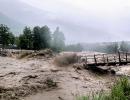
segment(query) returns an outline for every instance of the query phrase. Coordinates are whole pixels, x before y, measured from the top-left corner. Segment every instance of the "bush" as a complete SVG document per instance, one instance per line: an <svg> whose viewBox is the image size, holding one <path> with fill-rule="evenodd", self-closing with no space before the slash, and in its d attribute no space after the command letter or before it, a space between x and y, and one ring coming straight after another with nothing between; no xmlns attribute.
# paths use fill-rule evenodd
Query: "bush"
<svg viewBox="0 0 130 100"><path fill-rule="evenodd" d="M113 87L111 91L111 100L113 97L113 100L130 100L130 84L127 78L125 77L123 78L121 78Z"/></svg>
<svg viewBox="0 0 130 100"><path fill-rule="evenodd" d="M113 87L112 86L111 93L109 95L105 95L105 93L99 93L98 95L88 96L83 96L78 98L77 100L130 100L130 83L128 79L129 78L124 77L122 78L120 78Z"/></svg>
<svg viewBox="0 0 130 100"><path fill-rule="evenodd" d="M51 78L47 78L44 83L46 84L48 88L57 87L58 87L57 82L56 82Z"/></svg>
<svg viewBox="0 0 130 100"><path fill-rule="evenodd" d="M63 66L72 64L76 62L77 62L77 55L73 53L71 54L63 54L56 57L54 61L58 66Z"/></svg>

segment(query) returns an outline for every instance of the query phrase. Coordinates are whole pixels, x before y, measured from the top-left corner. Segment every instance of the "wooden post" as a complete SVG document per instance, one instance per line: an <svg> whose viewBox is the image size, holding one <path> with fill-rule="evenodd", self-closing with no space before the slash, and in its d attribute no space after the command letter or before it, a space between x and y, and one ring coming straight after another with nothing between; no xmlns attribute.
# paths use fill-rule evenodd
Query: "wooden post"
<svg viewBox="0 0 130 100"><path fill-rule="evenodd" d="M105 64L105 58L103 53L103 60Z"/></svg>
<svg viewBox="0 0 130 100"><path fill-rule="evenodd" d="M126 55L126 64L128 60L127 59L127 52Z"/></svg>
<svg viewBox="0 0 130 100"><path fill-rule="evenodd" d="M109 64L109 60L107 55L107 64Z"/></svg>
<svg viewBox="0 0 130 100"><path fill-rule="evenodd" d="M97 64L96 55L94 53L94 59L96 66Z"/></svg>
<svg viewBox="0 0 130 100"><path fill-rule="evenodd" d="M119 65L121 65L121 59L120 52L118 52L119 60Z"/></svg>
<svg viewBox="0 0 130 100"><path fill-rule="evenodd" d="M86 55L86 59L85 63L87 64L87 60L88 62L87 57Z"/></svg>
<svg viewBox="0 0 130 100"><path fill-rule="evenodd" d="M80 63L81 61L81 56L78 56L77 58L77 62Z"/></svg>
<svg viewBox="0 0 130 100"><path fill-rule="evenodd" d="M114 56L114 61L116 65L116 56Z"/></svg>

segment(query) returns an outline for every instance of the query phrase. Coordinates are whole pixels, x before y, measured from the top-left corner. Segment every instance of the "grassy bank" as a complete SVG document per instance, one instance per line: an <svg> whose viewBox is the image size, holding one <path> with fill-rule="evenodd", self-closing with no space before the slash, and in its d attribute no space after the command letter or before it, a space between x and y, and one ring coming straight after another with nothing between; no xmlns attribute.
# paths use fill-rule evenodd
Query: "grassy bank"
<svg viewBox="0 0 130 100"><path fill-rule="evenodd" d="M114 85L111 90L110 94L108 95L107 95L103 92L98 93L100 94L89 96L82 96L77 98L77 100L130 100L130 83L128 79L129 78L123 77L119 79Z"/></svg>

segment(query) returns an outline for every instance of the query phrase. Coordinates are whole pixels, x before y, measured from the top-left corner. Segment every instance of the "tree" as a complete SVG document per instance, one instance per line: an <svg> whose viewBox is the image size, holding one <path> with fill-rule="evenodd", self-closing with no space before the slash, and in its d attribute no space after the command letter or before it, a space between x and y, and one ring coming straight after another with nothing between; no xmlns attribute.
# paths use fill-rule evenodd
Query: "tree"
<svg viewBox="0 0 130 100"><path fill-rule="evenodd" d="M10 33L9 35L10 39L9 40L11 45L14 45L15 43L15 38L14 34Z"/></svg>
<svg viewBox="0 0 130 100"><path fill-rule="evenodd" d="M39 50L43 47L41 46L42 44L41 45L42 40L41 42L40 31L40 27L39 26L35 26L33 29L33 49L35 50Z"/></svg>
<svg viewBox="0 0 130 100"><path fill-rule="evenodd" d="M50 47L51 36L50 33L51 33L49 28L47 27L49 26L44 26L40 28L41 27L37 26L33 28L33 46L35 50L38 50L48 48Z"/></svg>
<svg viewBox="0 0 130 100"><path fill-rule="evenodd" d="M8 27L5 25L1 24L0 27L0 44L2 45L2 49L3 49L11 43L9 42L13 42L14 38L11 37L13 37L11 32L10 32ZM12 38L12 39L11 40L11 38Z"/></svg>
<svg viewBox="0 0 130 100"><path fill-rule="evenodd" d="M32 49L33 47L33 45L32 40L33 42L32 36L32 32L30 28L31 27L28 27L26 26L23 32L24 33L25 41L26 39L26 43L27 47L26 45L27 49Z"/></svg>
<svg viewBox="0 0 130 100"><path fill-rule="evenodd" d="M26 42L27 42L26 38L24 34L23 34L19 36L19 42L18 47L21 49L27 49L27 45Z"/></svg>
<svg viewBox="0 0 130 100"><path fill-rule="evenodd" d="M118 43L116 42L113 43L107 46L107 51L106 49L107 53L117 53L118 51Z"/></svg>
<svg viewBox="0 0 130 100"><path fill-rule="evenodd" d="M15 45L18 47L16 48L20 48L19 44L20 44L19 36L16 36L15 39Z"/></svg>
<svg viewBox="0 0 130 100"><path fill-rule="evenodd" d="M50 32L51 34L49 27L45 25L46 26L41 27L40 32L40 34L42 45L43 50L45 48L49 48L50 47L51 37Z"/></svg>
<svg viewBox="0 0 130 100"><path fill-rule="evenodd" d="M123 41L122 41L120 45L120 51L127 52L129 51L129 47L127 43Z"/></svg>
<svg viewBox="0 0 130 100"><path fill-rule="evenodd" d="M53 50L58 52L64 50L65 46L65 41L64 43L65 39L64 35L59 29L59 27L57 27L52 36L53 36L52 42L52 46Z"/></svg>
<svg viewBox="0 0 130 100"><path fill-rule="evenodd" d="M23 34L19 36L19 47L22 49L32 49L33 48L33 44L32 39L33 41L32 36L32 32L30 28L31 27L25 27L23 31Z"/></svg>

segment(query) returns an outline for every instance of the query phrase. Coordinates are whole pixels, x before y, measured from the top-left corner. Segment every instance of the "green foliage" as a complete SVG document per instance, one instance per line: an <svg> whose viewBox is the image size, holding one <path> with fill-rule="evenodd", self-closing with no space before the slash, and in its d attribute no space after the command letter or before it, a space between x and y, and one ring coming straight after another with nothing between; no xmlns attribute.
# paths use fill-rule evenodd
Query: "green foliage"
<svg viewBox="0 0 130 100"><path fill-rule="evenodd" d="M31 49L38 50L48 48L50 47L50 43L51 39L50 30L48 27L49 26L38 27L40 26L36 26L33 28L33 32L29 27L25 27L25 28L22 35L19 36L19 41L17 41L19 45L20 48L23 49Z"/></svg>
<svg viewBox="0 0 130 100"><path fill-rule="evenodd" d="M2 47L3 49L10 44L12 44L13 46L15 39L14 35L10 32L8 27L5 25L1 24L0 27L0 44L2 44Z"/></svg>
<svg viewBox="0 0 130 100"><path fill-rule="evenodd" d="M40 50L41 49L41 45L40 32L40 28L41 27L37 26L33 28L33 49L36 50Z"/></svg>
<svg viewBox="0 0 130 100"><path fill-rule="evenodd" d="M58 82L56 82L51 78L47 78L44 83L46 84L48 88L57 87L58 86L57 83Z"/></svg>
<svg viewBox="0 0 130 100"><path fill-rule="evenodd" d="M22 49L32 49L32 32L30 28L29 27L25 27L24 31L23 29L23 34L19 36L19 47Z"/></svg>
<svg viewBox="0 0 130 100"><path fill-rule="evenodd" d="M99 94L93 94L90 96L81 96L76 99L78 100L112 100L114 99L110 99L109 96L106 95L102 92L97 93Z"/></svg>
<svg viewBox="0 0 130 100"><path fill-rule="evenodd" d="M89 96L80 96L82 97L78 97L77 100L89 100Z"/></svg>
<svg viewBox="0 0 130 100"><path fill-rule="evenodd" d="M53 35L53 36L52 38L51 33L49 27L45 25L45 26L42 27L36 26L31 30L30 27L25 27L23 31L23 34L19 35L21 36L16 37L10 32L8 27L5 25L1 24L0 27L0 44L2 44L2 48L4 48L9 45L17 46L17 48L31 50L31 49L35 50L39 50L49 48L53 48L53 50L58 51L62 51L64 49L65 45L64 41L65 39L64 34L58 30L60 29L58 28L57 28Z"/></svg>
<svg viewBox="0 0 130 100"><path fill-rule="evenodd" d="M50 43L51 39L50 30L48 27L49 26L44 26L40 28L41 27L37 26L33 28L33 46L34 50L38 50L48 48L50 47Z"/></svg>
<svg viewBox="0 0 130 100"><path fill-rule="evenodd" d="M32 36L32 32L30 28L29 27L25 27L24 32L23 30L26 40L25 38L26 41L27 49L32 49L32 39L33 41Z"/></svg>
<svg viewBox="0 0 130 100"><path fill-rule="evenodd" d="M9 36L10 37L9 40L10 44L13 45L15 44L15 37L13 33L10 33Z"/></svg>
<svg viewBox="0 0 130 100"><path fill-rule="evenodd" d="M89 96L83 96L78 98L78 100L130 100L130 83L128 79L129 78L123 77L119 79L116 84L112 87L111 92L109 95L105 95L105 93L102 93L102 92L97 95Z"/></svg>
<svg viewBox="0 0 130 100"><path fill-rule="evenodd" d="M111 95L111 100L113 97L113 100L130 100L130 84L127 78L125 77L123 78L122 78L114 85L112 89L111 93L110 97Z"/></svg>

